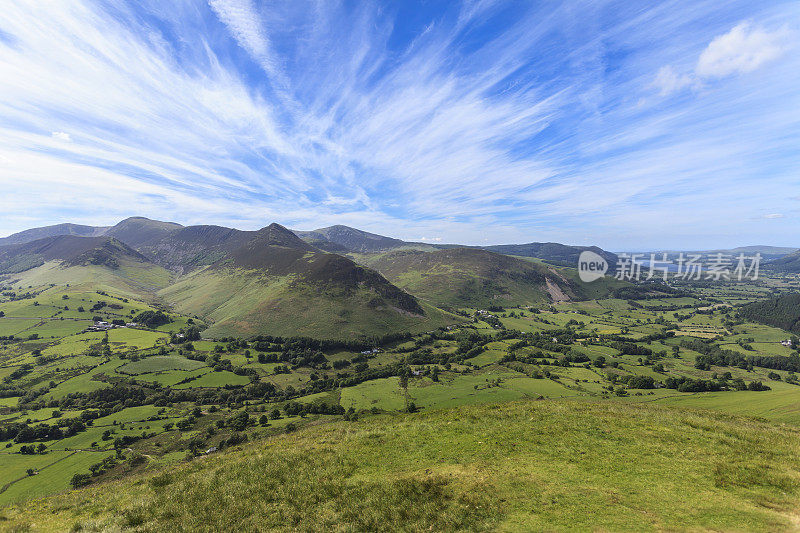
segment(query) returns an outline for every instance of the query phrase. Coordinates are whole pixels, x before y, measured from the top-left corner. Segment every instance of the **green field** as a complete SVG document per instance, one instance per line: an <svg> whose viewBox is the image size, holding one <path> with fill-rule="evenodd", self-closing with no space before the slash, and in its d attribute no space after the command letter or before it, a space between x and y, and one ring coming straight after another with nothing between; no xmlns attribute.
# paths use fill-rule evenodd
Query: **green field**
<svg viewBox="0 0 800 533"><path fill-rule="evenodd" d="M128 363L118 368L118 372L130 374L141 374L168 371L169 370L195 370L206 366L203 362L188 359L178 356L153 356L134 362Z"/></svg>
<svg viewBox="0 0 800 533"><path fill-rule="evenodd" d="M772 383L773 391L761 396L756 392L744 391L736 395L727 395L722 392L709 392L690 395L674 395L658 400L659 404L679 407L694 408L699 408L740 415L756 417L800 426L800 387L776 383Z"/></svg>
<svg viewBox="0 0 800 533"><path fill-rule="evenodd" d="M40 497L66 490L70 488L70 480L75 471L81 471L109 456L111 452L77 452L52 452L45 457L48 461L37 464L27 461L22 466L26 469L32 466L39 472L32 476L25 475L24 471L17 477L21 478L7 486L6 490L0 493L0 506L22 500ZM7 465L5 456L0 456L0 465L4 470L4 476L10 477L18 474L11 465ZM8 466L11 470L5 470Z"/></svg>

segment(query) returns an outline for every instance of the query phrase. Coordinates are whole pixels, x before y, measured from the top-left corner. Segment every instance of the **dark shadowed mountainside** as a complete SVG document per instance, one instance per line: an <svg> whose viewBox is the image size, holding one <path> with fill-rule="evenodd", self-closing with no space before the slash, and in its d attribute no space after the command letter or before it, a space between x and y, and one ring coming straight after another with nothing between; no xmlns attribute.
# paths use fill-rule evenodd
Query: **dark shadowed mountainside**
<svg viewBox="0 0 800 533"><path fill-rule="evenodd" d="M230 228L212 225L198 225L183 227L154 242L144 244L138 248L142 253L153 261L167 268L181 273L190 271L196 268L212 264L226 257L235 250L245 245L257 233L250 231L242 231Z"/></svg>

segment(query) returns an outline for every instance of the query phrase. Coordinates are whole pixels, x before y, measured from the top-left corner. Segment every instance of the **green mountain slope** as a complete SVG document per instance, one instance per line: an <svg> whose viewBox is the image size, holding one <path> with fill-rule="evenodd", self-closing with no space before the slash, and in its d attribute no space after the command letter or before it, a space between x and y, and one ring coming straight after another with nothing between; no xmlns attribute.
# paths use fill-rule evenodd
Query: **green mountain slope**
<svg viewBox="0 0 800 533"><path fill-rule="evenodd" d="M788 531L796 529L800 482L795 459L800 451L799 429L744 418L638 404L596 403L577 401L525 401L499 405L474 406L412 415L386 415L350 422L324 424L197 459L191 463L4 509L4 527L18 531L117 530L131 528L142 531L373 531L402 529L408 531L551 531L574 530L625 531Z"/></svg>
<svg viewBox="0 0 800 533"><path fill-rule="evenodd" d="M454 248L432 252L412 251L399 251L383 254L371 260L369 264L398 286L435 305L449 307L473 307L535 305L575 298L573 283L552 267L479 249L469 248Z"/></svg>
<svg viewBox="0 0 800 533"><path fill-rule="evenodd" d="M211 336L268 334L284 336L306 335L327 338L347 338L359 335L381 335L394 332L429 330L458 320L440 311L421 306L414 297L394 286L373 270L357 265L347 258L317 250L280 225L273 224L256 233L249 242L208 267L190 274L174 285L162 291L159 295L181 312L199 316L213 324L206 334Z"/></svg>
<svg viewBox="0 0 800 533"><path fill-rule="evenodd" d="M0 277L13 284L36 286L50 284L81 286L93 289L112 289L129 296L146 297L171 283L173 275L161 267L150 262L140 254L126 245L111 237L91 237L55 236L20 245L0 247Z"/></svg>
<svg viewBox="0 0 800 533"><path fill-rule="evenodd" d="M350 335L426 330L453 322L454 318L431 307L486 307L494 305L534 305L587 297L571 275L536 261L528 261L475 248L448 248L439 250L429 245L406 242L339 225L296 234L275 223L259 231L245 231L213 225L187 226L134 216L108 228L83 227L82 232L104 232L104 237L80 237L65 235L0 248L0 274L18 275L44 283L88 283L94 278L120 284L127 291L161 291L161 296L184 312L202 316L215 323L209 333L245 335L261 333L318 335L341 338ZM346 252L382 272L390 281L374 271L357 265L349 259L323 250ZM79 231L72 227L61 226L31 231ZM129 271L120 282L120 266L124 264ZM422 306L414 297L419 296L429 307ZM562 247L571 254L578 248ZM52 281L40 275L45 271Z"/></svg>

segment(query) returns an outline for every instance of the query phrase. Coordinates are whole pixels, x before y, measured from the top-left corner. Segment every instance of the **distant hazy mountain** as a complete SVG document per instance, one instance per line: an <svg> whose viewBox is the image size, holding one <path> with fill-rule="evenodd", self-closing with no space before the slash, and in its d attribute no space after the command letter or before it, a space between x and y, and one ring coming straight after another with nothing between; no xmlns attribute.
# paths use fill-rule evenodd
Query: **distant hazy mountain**
<svg viewBox="0 0 800 533"><path fill-rule="evenodd" d="M337 253L350 253L369 254L401 249L411 249L429 251L459 248L481 249L507 255L537 258L554 264L573 267L577 264L580 253L585 250L591 250L606 258L612 268L616 263L616 255L596 247L572 246L556 243L536 243L482 246L464 246L456 244L434 244L405 241L362 231L348 226L337 225L310 231L293 231L302 239L318 248Z"/></svg>
<svg viewBox="0 0 800 533"><path fill-rule="evenodd" d="M703 256L712 256L720 253L725 255L736 256L743 254L749 257L759 253L763 261L767 261L779 258L791 253L797 251L797 248L756 245L754 246L747 246L725 249L695 250L667 250L640 252L634 252L641 254L645 259L649 260L649 255L652 253L656 254L656 260L666 253L669 260L673 260L678 257L682 252L684 255L691 254L695 254Z"/></svg>
<svg viewBox="0 0 800 533"><path fill-rule="evenodd" d="M555 243L536 243L484 246L482 249L504 254L517 256L537 258L552 263L572 267L576 267L580 253L586 250L592 251L600 255L606 259L612 270L616 264L617 256L612 253L595 246L588 247L580 246L572 246Z"/></svg>
<svg viewBox="0 0 800 533"><path fill-rule="evenodd" d="M103 235L110 227L97 227L67 223L55 225L29 229L16 233L4 238L0 238L0 246L16 244L22 244L48 237L63 235L71 235L87 237L91 237Z"/></svg>
<svg viewBox="0 0 800 533"><path fill-rule="evenodd" d="M407 246L410 244L400 240L375 234L342 225L336 225L309 231L294 231L300 238L321 249L336 252L345 252L368 253L390 250Z"/></svg>
<svg viewBox="0 0 800 533"><path fill-rule="evenodd" d="M714 253L718 251L725 253L737 254L741 253L750 254L760 253L763 257L774 256L782 256L797 251L797 248L756 245L757 246L747 246L734 248L726 250L713 250L706 253Z"/></svg>

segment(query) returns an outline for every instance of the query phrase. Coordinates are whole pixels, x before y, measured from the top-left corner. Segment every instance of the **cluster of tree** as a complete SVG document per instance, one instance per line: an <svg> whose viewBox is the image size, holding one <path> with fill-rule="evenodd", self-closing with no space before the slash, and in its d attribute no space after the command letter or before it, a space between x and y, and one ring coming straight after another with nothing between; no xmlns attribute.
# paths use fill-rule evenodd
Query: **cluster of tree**
<svg viewBox="0 0 800 533"><path fill-rule="evenodd" d="M402 332L376 336L364 336L358 339L342 340L333 340L317 339L306 337L291 337L287 338L265 335L259 335L252 338L252 347L258 351L278 351L271 345L281 345L280 351L286 350L303 351L307 349L324 352L338 351L343 350L359 352L376 347L410 339L414 336L410 333ZM223 342L229 339L222 338Z"/></svg>
<svg viewBox="0 0 800 533"><path fill-rule="evenodd" d="M11 301L16 301L20 300L31 299L39 295L40 292L29 291L29 292L18 294L13 291L7 291L2 294Z"/></svg>
<svg viewBox="0 0 800 533"><path fill-rule="evenodd" d="M683 376L679 377L667 377L664 383L666 388L678 390L680 392L694 392L717 391L723 390L726 386L725 382L714 380L694 379Z"/></svg>
<svg viewBox="0 0 800 533"><path fill-rule="evenodd" d="M478 348L478 353L483 350L483 346L494 338L489 335L484 335L472 330L460 330L452 338L458 342L455 354L466 354Z"/></svg>
<svg viewBox="0 0 800 533"><path fill-rule="evenodd" d="M70 481L70 485L74 488L79 488L88 485L93 477L101 475L118 464L121 456L119 455L106 457L101 461L92 465L89 467L90 471L89 473L78 473L74 474Z"/></svg>
<svg viewBox="0 0 800 533"><path fill-rule="evenodd" d="M45 401L41 399L21 405L26 409L55 408L64 410L95 409L111 411L125 408L145 405L168 406L178 403L191 403L207 405L232 405L241 404L249 400L284 401L306 394L290 386L283 390L278 389L271 383L256 381L244 386L228 385L220 389L172 389L156 383L132 381L123 379L117 381L114 387L85 392L71 393L60 399L53 399Z"/></svg>
<svg viewBox="0 0 800 533"><path fill-rule="evenodd" d="M134 319L134 321L148 328L153 329L172 322L172 319L165 313L159 310L156 311L148 310L137 315Z"/></svg>
<svg viewBox="0 0 800 533"><path fill-rule="evenodd" d="M500 319L493 315L480 315L479 318L488 324L495 329L502 330L506 329L505 326Z"/></svg>
<svg viewBox="0 0 800 533"><path fill-rule="evenodd" d="M26 363L17 368L13 371L7 376L3 378L3 383L10 383L32 372L34 367L30 364Z"/></svg>
<svg viewBox="0 0 800 533"><path fill-rule="evenodd" d="M98 311L102 309L108 305L107 302L103 301L99 301L93 305L90 309L90 312L93 312Z"/></svg>
<svg viewBox="0 0 800 533"><path fill-rule="evenodd" d="M648 356L653 354L652 350L650 349L631 342L613 341L608 344L612 348L619 350L622 355L643 355Z"/></svg>
<svg viewBox="0 0 800 533"><path fill-rule="evenodd" d="M399 376L406 366L400 363L396 363L376 368L362 367L352 374L348 372L338 373L335 378L325 378L309 381L307 385L300 391L300 395L304 395L357 385L363 382L395 376Z"/></svg>
<svg viewBox="0 0 800 533"><path fill-rule="evenodd" d="M575 340L575 334L569 327L562 330L553 330L546 332L529 333L521 335L527 343L527 345L551 352L556 352L566 354L571 352L571 346Z"/></svg>
<svg viewBox="0 0 800 533"><path fill-rule="evenodd" d="M113 445L115 449L119 452L132 444L141 440L147 439L152 437L156 435L155 431L150 433L143 432L139 435L124 435L115 439Z"/></svg>
<svg viewBox="0 0 800 533"><path fill-rule="evenodd" d="M90 466L89 469L92 476L97 476L102 474L109 470L115 466L119 463L119 459L115 456L112 455L105 458L101 461Z"/></svg>
<svg viewBox="0 0 800 533"><path fill-rule="evenodd" d="M179 332L172 335L170 341L171 344L184 344L184 348L191 350L195 348L189 344L193 341L197 341L201 339L201 333L203 329L199 326L195 325L189 325L188 327L179 329Z"/></svg>
<svg viewBox="0 0 800 533"><path fill-rule="evenodd" d="M656 382L653 377L638 375L626 375L618 377L618 381L631 389L652 389L656 388Z"/></svg>
<svg viewBox="0 0 800 533"><path fill-rule="evenodd" d="M19 453L23 455L31 455L42 454L46 453L46 447L43 443L39 443L38 446L30 445L24 445L19 448Z"/></svg>
<svg viewBox="0 0 800 533"><path fill-rule="evenodd" d="M309 414L319 414L336 415L345 413L345 409L340 404L330 404L323 402L302 403L296 402L289 402L283 405L283 410L286 416L305 416Z"/></svg>
<svg viewBox="0 0 800 533"><path fill-rule="evenodd" d="M510 352L500 360L500 363L507 363L518 362L533 365L538 365L543 366L548 365L555 366L570 367L574 364L590 363L590 358L584 354L570 349L566 354L551 362L546 359L547 355L541 352L533 352L525 354ZM598 358L600 364L604 366L605 358Z"/></svg>
<svg viewBox="0 0 800 533"><path fill-rule="evenodd" d="M81 413L80 417L72 418L60 418L53 424L42 423L35 425L19 422L0 426L0 441L13 439L16 443L26 443L38 441L58 440L63 438L72 436L86 430L87 426L91 425L92 421L103 414L99 411L88 410Z"/></svg>
<svg viewBox="0 0 800 533"><path fill-rule="evenodd" d="M741 378L737 378L730 380L724 378L715 380L694 379L685 377L669 377L664 382L665 388L675 389L681 392L701 392L727 390L739 390L762 391L771 390L769 386L765 385L759 381L754 381L747 384Z"/></svg>
<svg viewBox="0 0 800 533"><path fill-rule="evenodd" d="M724 349L717 345L710 342L697 339L689 340L682 340L682 346L700 353L695 362L695 367L704 370L710 370L711 366L736 367L747 369L758 367L776 370L784 370L792 372L800 372L800 355L794 353L788 357L780 356L769 356L747 355L732 350Z"/></svg>
<svg viewBox="0 0 800 533"><path fill-rule="evenodd" d="M662 298L666 295L672 297L691 296L691 294L660 282L653 282L620 287L612 291L612 297L627 300L640 300L657 299Z"/></svg>
<svg viewBox="0 0 800 533"><path fill-rule="evenodd" d="M590 358L586 355L582 353L575 350L571 350L559 358L559 361L563 362L572 363L582 363L589 362ZM602 362L605 363L605 359L603 358Z"/></svg>
<svg viewBox="0 0 800 533"><path fill-rule="evenodd" d="M25 390L19 386L6 384L0 384L0 398L8 398L22 396L25 392Z"/></svg>
<svg viewBox="0 0 800 533"><path fill-rule="evenodd" d="M229 359L221 359L220 353L214 353L205 357L199 356L193 357L188 355L187 358L204 361L215 371L227 371L232 372L238 375L247 376L257 376L257 372L253 369L233 365Z"/></svg>
<svg viewBox="0 0 800 533"><path fill-rule="evenodd" d="M242 339L233 338L227 339L228 338L218 339L218 342L226 344L218 344L214 346L214 353L222 353L227 352L232 353L242 349L248 348L250 345L246 340Z"/></svg>
<svg viewBox="0 0 800 533"><path fill-rule="evenodd" d="M484 350L483 346L479 346L469 350L468 352L461 354L451 354L440 352L435 352L430 348L419 349L412 352L405 357L405 362L410 365L445 364L458 362L476 356Z"/></svg>

